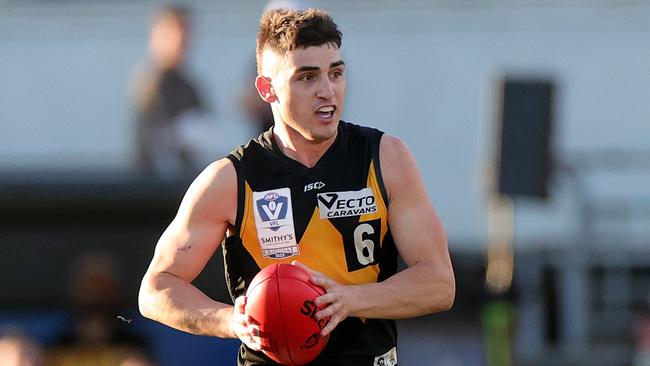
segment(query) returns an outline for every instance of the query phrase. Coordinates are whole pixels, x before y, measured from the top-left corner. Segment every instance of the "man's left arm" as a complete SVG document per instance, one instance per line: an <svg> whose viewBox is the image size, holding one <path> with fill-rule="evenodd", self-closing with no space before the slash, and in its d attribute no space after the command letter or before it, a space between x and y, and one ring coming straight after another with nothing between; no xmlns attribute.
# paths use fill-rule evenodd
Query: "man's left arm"
<svg viewBox="0 0 650 366"><path fill-rule="evenodd" d="M428 197L423 180L414 158L404 143L395 137L383 135L380 146L380 161L383 180L389 197L388 212L389 226L399 253L407 267L384 281L359 285L341 285L319 273L312 271L313 282L325 288L327 293L316 300L317 305L328 303L331 305L316 313L318 319L331 316L329 324L323 329L323 334L328 334L343 320L348 317L396 319L412 317L450 309L455 298L455 281L444 229Z"/></svg>

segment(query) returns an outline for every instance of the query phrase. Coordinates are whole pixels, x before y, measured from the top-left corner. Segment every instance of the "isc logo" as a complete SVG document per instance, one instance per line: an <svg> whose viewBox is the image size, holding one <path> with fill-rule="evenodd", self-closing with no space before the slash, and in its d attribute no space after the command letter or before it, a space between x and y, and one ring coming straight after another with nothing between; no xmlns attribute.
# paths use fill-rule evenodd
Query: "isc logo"
<svg viewBox="0 0 650 366"><path fill-rule="evenodd" d="M318 190L324 187L325 185L326 184L320 181L318 181L316 182L310 183L304 186L304 192L307 192L314 189Z"/></svg>

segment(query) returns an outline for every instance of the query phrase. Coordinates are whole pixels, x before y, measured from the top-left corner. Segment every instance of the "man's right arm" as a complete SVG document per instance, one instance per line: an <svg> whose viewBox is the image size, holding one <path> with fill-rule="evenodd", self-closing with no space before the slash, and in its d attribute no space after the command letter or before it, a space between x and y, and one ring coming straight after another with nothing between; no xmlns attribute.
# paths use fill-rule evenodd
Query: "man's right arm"
<svg viewBox="0 0 650 366"><path fill-rule="evenodd" d="M201 173L189 188L174 219L158 241L152 261L142 281L138 299L140 312L146 317L180 330L195 334L222 337L236 337L232 324L233 307L227 304L216 302L192 285L192 281L197 277L222 241L228 226L234 223L237 209L237 181L235 169L229 160L223 159L212 164Z"/></svg>

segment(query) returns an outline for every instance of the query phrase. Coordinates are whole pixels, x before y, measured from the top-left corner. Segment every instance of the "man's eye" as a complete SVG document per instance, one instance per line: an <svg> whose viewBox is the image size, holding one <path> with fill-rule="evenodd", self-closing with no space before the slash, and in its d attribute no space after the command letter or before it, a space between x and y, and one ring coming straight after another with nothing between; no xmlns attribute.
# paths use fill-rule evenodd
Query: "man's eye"
<svg viewBox="0 0 650 366"><path fill-rule="evenodd" d="M300 76L299 80L310 81L314 79L314 76L311 74L305 74L301 76Z"/></svg>

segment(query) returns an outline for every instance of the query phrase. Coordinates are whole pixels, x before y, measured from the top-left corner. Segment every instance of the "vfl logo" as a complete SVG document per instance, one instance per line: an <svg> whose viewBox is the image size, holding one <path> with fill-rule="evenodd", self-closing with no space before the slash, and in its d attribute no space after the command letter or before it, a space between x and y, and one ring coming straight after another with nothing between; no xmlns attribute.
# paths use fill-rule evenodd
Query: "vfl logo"
<svg viewBox="0 0 650 366"><path fill-rule="evenodd" d="M282 196L275 192L270 192L256 202L259 214L262 220L269 223L271 230L277 231L282 226L276 221L285 219L287 215L288 202L287 197Z"/></svg>

